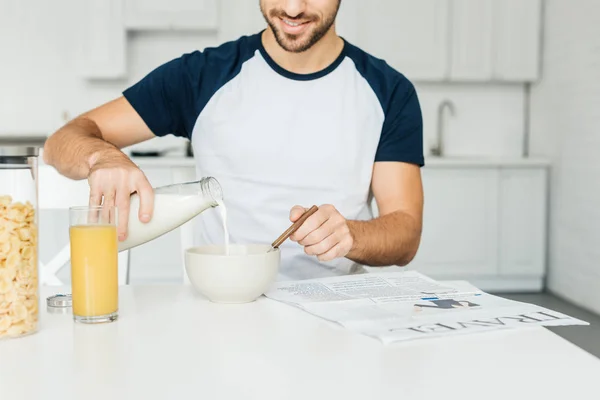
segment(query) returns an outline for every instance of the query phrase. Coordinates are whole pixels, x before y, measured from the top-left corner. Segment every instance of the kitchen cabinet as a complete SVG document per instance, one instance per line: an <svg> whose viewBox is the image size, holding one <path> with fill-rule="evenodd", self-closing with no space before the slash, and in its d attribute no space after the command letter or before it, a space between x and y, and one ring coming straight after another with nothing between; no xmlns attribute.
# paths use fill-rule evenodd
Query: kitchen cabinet
<svg viewBox="0 0 600 400"><path fill-rule="evenodd" d="M181 227L165 234L147 243L135 247L130 250L130 274L131 284L158 283L180 283L183 278L183 255L181 249ZM155 167L143 167L144 172L153 187L157 187L175 183L173 169L169 167L159 166Z"/></svg>
<svg viewBox="0 0 600 400"><path fill-rule="evenodd" d="M82 76L89 79L127 79L127 48L128 32L134 30L183 30L216 31L219 25L217 0L172 0L167 3L160 0L91 0L84 2L85 14L84 36Z"/></svg>
<svg viewBox="0 0 600 400"><path fill-rule="evenodd" d="M451 0L451 26L450 81L487 81L510 82L528 82L538 80L539 74L540 37L542 9L540 0Z"/></svg>
<svg viewBox="0 0 600 400"><path fill-rule="evenodd" d="M478 81L491 80L493 76L492 62L493 58L493 10L494 0L453 0L451 9L452 29L451 36L452 40L450 60L450 76L451 80L468 81Z"/></svg>
<svg viewBox="0 0 600 400"><path fill-rule="evenodd" d="M494 0L494 51L495 57L493 61L494 67L494 78L501 81L536 81L540 75L541 32L542 8L542 0Z"/></svg>
<svg viewBox="0 0 600 400"><path fill-rule="evenodd" d="M123 8L123 0L88 0L84 2L86 23L84 27L85 40L83 66L83 76L87 78L102 79L112 79L125 77L127 69L126 64L127 37L126 32L123 28L124 21Z"/></svg>
<svg viewBox="0 0 600 400"><path fill-rule="evenodd" d="M445 81L468 82L530 82L539 79L540 34L542 11L541 0L422 0L418 1L404 0L376 0L368 2L343 2L339 18L345 17L354 28L345 27L341 20L340 26L348 30L353 42L368 52L382 59L414 81L432 82Z"/></svg>
<svg viewBox="0 0 600 400"><path fill-rule="evenodd" d="M542 288L545 273L547 218L547 167L543 165L532 165L525 163L519 166L491 165L482 164L477 166L457 163L442 167L434 165L423 170L423 180L425 195L425 206L422 239L418 254L407 268L420 271L436 279L467 280L484 290L495 291L537 291Z"/></svg>
<svg viewBox="0 0 600 400"><path fill-rule="evenodd" d="M219 20L218 13L219 7L218 0L172 0L168 1L160 0L123 0L125 3L125 20L126 28L132 30L147 30L151 29L156 30L217 30Z"/></svg>
<svg viewBox="0 0 600 400"><path fill-rule="evenodd" d="M420 249L412 265L425 274L431 274L441 278L482 274L493 275L497 274L497 251L496 246L498 235L498 172L495 168L448 169L423 169L423 180L425 199L424 224Z"/></svg>
<svg viewBox="0 0 600 400"><path fill-rule="evenodd" d="M448 72L448 58L449 2L445 0L374 0L366 2L362 1L358 9L360 17L357 28L355 44L377 57L385 59L388 63L414 81L433 81L446 79ZM342 7L346 6L342 1Z"/></svg>
<svg viewBox="0 0 600 400"><path fill-rule="evenodd" d="M71 93L69 85L72 81L79 79L79 70L75 70L75 65L80 66L81 58L78 38L83 32L83 26L80 22L85 20L83 2L69 0L43 1L0 1L0 140L4 142L7 136L15 140L32 136L43 137L61 125L61 112L67 103L66 97ZM74 23L68 15L69 11L76 13L77 17Z"/></svg>
<svg viewBox="0 0 600 400"><path fill-rule="evenodd" d="M547 183L546 170L537 168L531 169L522 169L508 168L500 171L499 182L500 193L499 226L499 271L502 276L513 276L517 277L538 276L543 273L545 266L545 253L547 224L546 215Z"/></svg>

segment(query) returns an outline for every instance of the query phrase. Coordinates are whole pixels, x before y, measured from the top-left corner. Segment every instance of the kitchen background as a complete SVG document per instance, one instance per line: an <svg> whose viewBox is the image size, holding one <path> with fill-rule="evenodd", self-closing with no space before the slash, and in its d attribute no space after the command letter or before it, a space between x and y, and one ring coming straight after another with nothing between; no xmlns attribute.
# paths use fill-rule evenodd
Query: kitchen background
<svg viewBox="0 0 600 400"><path fill-rule="evenodd" d="M424 112L426 165L423 169L426 197L426 210L423 240L419 254L410 266L438 279L467 279L485 290L512 294L548 292L586 311L600 313L600 286L599 247L600 191L595 184L600 176L600 27L600 1L590 0L342 0L337 31L349 41L386 60L416 84ZM157 66L185 53L263 30L265 25L256 0L0 0L0 142L43 143L43 139L78 114L112 99ZM178 230L130 251L131 283L169 283L182 279L182 232ZM186 141L172 138L155 139L126 151L170 151L159 159L134 157L155 186L193 178L193 160L186 156ZM65 212L44 210L42 215L41 262L46 264L68 240ZM40 204L61 180L48 171L42 173ZM82 186L70 183L74 202ZM59 272L61 280L69 280L68 267ZM54 226L64 226L64 235L56 235Z"/></svg>

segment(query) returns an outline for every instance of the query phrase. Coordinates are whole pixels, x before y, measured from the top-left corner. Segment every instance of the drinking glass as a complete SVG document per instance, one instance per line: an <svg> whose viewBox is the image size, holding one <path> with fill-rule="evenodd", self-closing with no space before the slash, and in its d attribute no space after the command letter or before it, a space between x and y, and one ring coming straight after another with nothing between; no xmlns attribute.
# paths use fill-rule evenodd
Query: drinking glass
<svg viewBox="0 0 600 400"><path fill-rule="evenodd" d="M101 323L115 321L118 317L118 249L117 226L117 209L113 206L100 205L102 206L91 206L71 207L69 211L70 225L71 276L73 317L76 322L87 323Z"/></svg>

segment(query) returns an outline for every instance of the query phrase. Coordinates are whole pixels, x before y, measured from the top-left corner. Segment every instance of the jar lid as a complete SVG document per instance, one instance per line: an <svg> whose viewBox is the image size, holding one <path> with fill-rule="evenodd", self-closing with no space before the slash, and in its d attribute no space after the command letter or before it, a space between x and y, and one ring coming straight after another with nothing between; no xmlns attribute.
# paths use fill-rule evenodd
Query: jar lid
<svg viewBox="0 0 600 400"><path fill-rule="evenodd" d="M71 307L72 305L72 295L70 294L57 294L47 298L47 303L48 307L60 308Z"/></svg>
<svg viewBox="0 0 600 400"><path fill-rule="evenodd" d="M9 145L4 145L0 146L0 157L5 156L38 156L39 152L39 148L38 147L22 145L14 144L16 145L7 144Z"/></svg>

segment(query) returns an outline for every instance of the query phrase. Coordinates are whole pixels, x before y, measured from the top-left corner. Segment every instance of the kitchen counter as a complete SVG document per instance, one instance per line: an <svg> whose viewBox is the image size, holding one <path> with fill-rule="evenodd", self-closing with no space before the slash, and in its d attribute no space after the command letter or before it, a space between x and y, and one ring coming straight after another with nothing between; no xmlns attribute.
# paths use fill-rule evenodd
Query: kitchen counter
<svg viewBox="0 0 600 400"><path fill-rule="evenodd" d="M425 167L439 168L440 167L447 167L451 168L456 167L498 167L517 168L540 167L550 167L550 160L543 158L507 157L425 157Z"/></svg>
<svg viewBox="0 0 600 400"><path fill-rule="evenodd" d="M164 156L160 157L130 157L133 162L137 164L141 168L150 168L179 167L184 167L195 168L195 162L193 157L179 156Z"/></svg>
<svg viewBox="0 0 600 400"><path fill-rule="evenodd" d="M120 286L120 320L110 324L90 325L74 324L71 314L51 314L46 311L45 298L51 294L64 292L68 287L41 287L41 331L28 337L0 341L0 386L3 399L35 400L108 399L185 399L189 398L262 400L329 399L471 399L484 397L489 400L510 398L539 399L590 398L590 394L597 392L597 378L600 374L600 360L542 327L500 330L484 333L406 342L386 346L375 339L348 331L339 326L287 305L262 297L253 303L238 305L222 305L209 302L187 285L158 285L154 286Z"/></svg>

